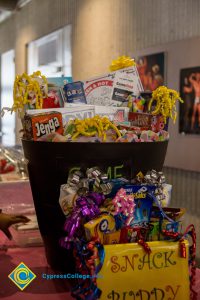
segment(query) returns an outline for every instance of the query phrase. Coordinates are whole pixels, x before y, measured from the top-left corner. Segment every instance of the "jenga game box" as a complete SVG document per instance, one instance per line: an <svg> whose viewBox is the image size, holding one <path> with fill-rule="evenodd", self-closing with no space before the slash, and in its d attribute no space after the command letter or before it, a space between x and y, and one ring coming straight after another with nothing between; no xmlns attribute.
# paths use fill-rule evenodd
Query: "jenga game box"
<svg viewBox="0 0 200 300"><path fill-rule="evenodd" d="M58 112L52 112L48 113L43 113L31 115L25 115L23 121L24 137L29 140L33 140L35 141L45 135L56 132L61 134L62 136L63 132L62 114Z"/></svg>

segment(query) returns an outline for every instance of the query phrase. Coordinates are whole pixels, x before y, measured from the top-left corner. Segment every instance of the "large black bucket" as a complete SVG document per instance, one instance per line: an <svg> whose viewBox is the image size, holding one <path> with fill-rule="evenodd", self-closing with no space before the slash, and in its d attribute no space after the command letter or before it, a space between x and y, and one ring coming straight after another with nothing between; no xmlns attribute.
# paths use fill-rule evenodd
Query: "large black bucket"
<svg viewBox="0 0 200 300"><path fill-rule="evenodd" d="M72 252L61 248L59 245L59 239L64 236L63 227L65 219L58 202L60 190L60 185L66 183L69 171L80 167L84 168L97 166L107 172L110 177L114 178L123 176L130 179L140 171L145 173L149 170L154 169L158 171L162 170L167 149L168 142L118 143L64 143L38 142L22 140L25 156L28 161L28 168L32 192L37 216L40 230L43 238L45 247L47 260L52 268L58 270L69 271L74 269Z"/></svg>

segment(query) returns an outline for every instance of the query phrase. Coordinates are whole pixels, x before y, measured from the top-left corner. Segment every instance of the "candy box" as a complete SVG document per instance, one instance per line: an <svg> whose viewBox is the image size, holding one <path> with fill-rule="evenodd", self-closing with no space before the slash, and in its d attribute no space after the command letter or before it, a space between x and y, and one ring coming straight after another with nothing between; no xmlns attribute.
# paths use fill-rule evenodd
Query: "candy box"
<svg viewBox="0 0 200 300"><path fill-rule="evenodd" d="M83 103L87 103L83 86L83 82L79 81L71 83L69 83L65 84L63 88L65 95L66 102L71 103L76 103L74 104Z"/></svg>
<svg viewBox="0 0 200 300"><path fill-rule="evenodd" d="M182 231L182 223L183 222L179 221L170 222L166 220L163 220L160 225L161 226L160 229L171 233L177 233ZM172 237L165 235L167 236L163 235L160 235L160 240L168 240L172 239Z"/></svg>
<svg viewBox="0 0 200 300"><path fill-rule="evenodd" d="M168 128L168 120L169 122L168 118L166 124L164 121L164 117L161 115L154 115L151 120L151 127L152 131L157 132L161 131L162 130L166 130L167 132Z"/></svg>
<svg viewBox="0 0 200 300"><path fill-rule="evenodd" d="M172 192L172 185L165 183L161 186L163 186L163 192L164 198L165 199L161 200L162 207L168 207L170 205Z"/></svg>
<svg viewBox="0 0 200 300"><path fill-rule="evenodd" d="M62 136L63 132L62 114L58 112L50 112L52 113L47 113L30 115L26 114L22 122L24 131L24 135L27 140L31 140L32 139L35 141L39 139L39 138L43 136L51 133L56 132L60 133Z"/></svg>
<svg viewBox="0 0 200 300"><path fill-rule="evenodd" d="M146 113L130 112L128 118L128 119L131 124L131 126L139 127L144 130L151 130L152 118L154 117L150 114Z"/></svg>
<svg viewBox="0 0 200 300"><path fill-rule="evenodd" d="M103 243L104 245L117 244L120 242L120 238L121 230L116 231L111 233L105 233L103 239Z"/></svg>
<svg viewBox="0 0 200 300"><path fill-rule="evenodd" d="M108 232L112 232L115 231L115 222L114 218L110 215L103 215L99 217L84 224L85 232L87 240L89 241L94 237L98 236L101 242L103 242L104 237L104 233Z"/></svg>
<svg viewBox="0 0 200 300"><path fill-rule="evenodd" d="M148 237L147 240L150 241L156 241L160 240L160 223L157 221L153 222L150 222L149 225L149 229L150 229L148 233Z"/></svg>
<svg viewBox="0 0 200 300"><path fill-rule="evenodd" d="M185 214L186 210L185 208L177 208L167 207L163 207L163 210L167 217L174 220L175 221L177 221ZM155 220L162 221L163 217L163 216L159 208L155 206L153 206L151 213L151 220Z"/></svg>
<svg viewBox="0 0 200 300"><path fill-rule="evenodd" d="M134 196L135 205L136 203L134 214L134 219L133 224L144 223L149 222L150 220L151 211L153 203L153 201L149 194L148 195L147 191L151 191L151 192L155 191L156 187L157 186L137 185L126 185L122 187L127 191L125 192Z"/></svg>
<svg viewBox="0 0 200 300"><path fill-rule="evenodd" d="M141 100L142 98L144 102L144 108L143 112L148 112L148 106L149 102L152 97L152 92L150 91L144 91L140 93Z"/></svg>
<svg viewBox="0 0 200 300"><path fill-rule="evenodd" d="M131 111L135 113L141 113L145 110L144 109L145 100L140 97L136 97L138 98L133 98L132 100Z"/></svg>
<svg viewBox="0 0 200 300"><path fill-rule="evenodd" d="M180 257L180 246L179 242L158 241L148 242L148 244L152 252L148 255L143 248L136 243L113 245L104 245L104 252L105 256L103 265L97 277L97 286L101 291L101 295L100 299L123 300L163 300L167 299L182 300L190 300L189 276L188 259L189 254L188 247L188 242L184 239L184 244L186 248L186 258Z"/></svg>
<svg viewBox="0 0 200 300"><path fill-rule="evenodd" d="M121 243L132 243L136 242L141 238L145 240L146 240L149 229L148 226L137 226L137 225L133 227L129 226L125 227L121 229L120 242Z"/></svg>

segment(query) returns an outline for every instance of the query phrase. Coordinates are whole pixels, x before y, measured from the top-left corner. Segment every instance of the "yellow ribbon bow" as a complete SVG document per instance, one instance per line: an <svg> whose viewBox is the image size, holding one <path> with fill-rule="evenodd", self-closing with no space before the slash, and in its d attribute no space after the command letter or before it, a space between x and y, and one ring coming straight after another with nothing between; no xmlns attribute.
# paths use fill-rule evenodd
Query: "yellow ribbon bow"
<svg viewBox="0 0 200 300"><path fill-rule="evenodd" d="M119 57L115 60L112 61L112 63L109 68L111 70L109 71L114 71L129 67L134 66L136 65L135 60L128 56L121 56Z"/></svg>

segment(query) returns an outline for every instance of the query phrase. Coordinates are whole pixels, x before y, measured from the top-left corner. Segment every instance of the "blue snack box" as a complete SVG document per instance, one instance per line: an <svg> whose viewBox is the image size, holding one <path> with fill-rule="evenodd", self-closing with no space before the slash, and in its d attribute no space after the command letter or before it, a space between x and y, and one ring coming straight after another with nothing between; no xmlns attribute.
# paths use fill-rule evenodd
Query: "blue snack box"
<svg viewBox="0 0 200 300"><path fill-rule="evenodd" d="M148 222L150 221L151 212L153 203L153 199L149 196L148 192L154 192L156 188L156 186L152 185L144 185L140 184L142 185L124 185L123 188L125 189L127 194L130 194L134 196L134 199L136 206L135 205L134 218L133 223L130 225L140 224L138 225L143 225Z"/></svg>
<svg viewBox="0 0 200 300"><path fill-rule="evenodd" d="M64 85L63 90L64 90L65 102L70 103L79 104L77 103L85 104L87 103L84 90L83 83L84 82L78 81L76 82L68 83Z"/></svg>

